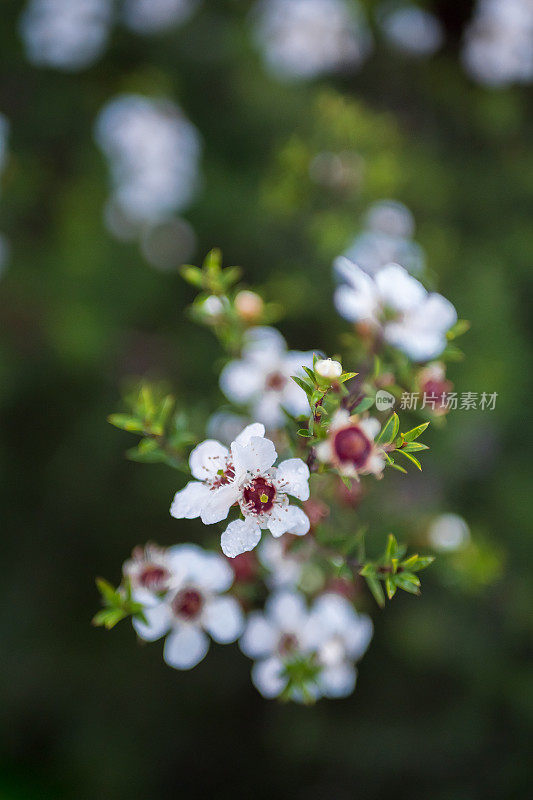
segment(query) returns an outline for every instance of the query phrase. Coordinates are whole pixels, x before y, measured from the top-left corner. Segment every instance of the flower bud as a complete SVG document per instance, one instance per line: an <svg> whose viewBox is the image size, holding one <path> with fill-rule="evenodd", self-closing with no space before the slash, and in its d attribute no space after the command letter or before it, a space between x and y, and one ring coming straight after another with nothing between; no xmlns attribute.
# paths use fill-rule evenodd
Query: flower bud
<svg viewBox="0 0 533 800"><path fill-rule="evenodd" d="M330 380L334 380L340 377L342 373L342 366L340 362L328 358L320 360L316 363L315 368L316 373L322 377Z"/></svg>
<svg viewBox="0 0 533 800"><path fill-rule="evenodd" d="M234 301L235 309L240 317L247 322L253 322L259 320L262 314L264 305L262 298L259 295L252 291L246 290L240 290L236 296Z"/></svg>
<svg viewBox="0 0 533 800"><path fill-rule="evenodd" d="M202 305L202 310L206 316L213 318L217 318L221 316L224 312L224 304L220 297L212 295L205 299Z"/></svg>

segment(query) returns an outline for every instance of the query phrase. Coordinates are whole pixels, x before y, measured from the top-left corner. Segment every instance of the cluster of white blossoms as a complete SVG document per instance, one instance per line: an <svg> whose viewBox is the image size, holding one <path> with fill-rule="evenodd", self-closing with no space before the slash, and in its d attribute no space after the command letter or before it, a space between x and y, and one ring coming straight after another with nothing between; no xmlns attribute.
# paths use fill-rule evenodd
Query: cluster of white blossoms
<svg viewBox="0 0 533 800"><path fill-rule="evenodd" d="M116 20L122 21L126 27L138 34L148 34L157 33L186 22L198 5L198 0L108 0L29 0L20 18L19 27L28 60L34 64L66 71L79 71L95 63L103 54L107 46L113 25Z"/></svg>
<svg viewBox="0 0 533 800"><path fill-rule="evenodd" d="M0 114L0 179L1 177L7 160L8 148L9 123L4 115ZM9 245L7 239L0 232L0 273L2 272L9 258Z"/></svg>
<svg viewBox="0 0 533 800"><path fill-rule="evenodd" d="M254 34L269 69L278 77L294 79L308 79L324 74L357 68L367 58L372 46L372 38L358 2L342 0L259 0L254 9Z"/></svg>
<svg viewBox="0 0 533 800"><path fill-rule="evenodd" d="M354 691L357 673L354 664L365 652L372 637L373 627L369 617L357 613L350 602L340 595L329 592L320 595L309 609L303 596L292 590L279 590L268 598L264 611L253 611L248 616L245 631L239 642L242 651L255 661L252 671L252 681L260 693L267 698L283 695L288 689L290 700L305 701L322 697L335 698L346 697ZM291 687L290 678L295 672L299 679L296 687Z"/></svg>
<svg viewBox="0 0 533 800"><path fill-rule="evenodd" d="M284 338L275 328L259 326L250 328L247 332L240 359L229 362L222 371L220 378L220 387L227 398L238 405L247 405L250 409L252 418L264 424L268 428L272 430L285 424L284 409L295 417L305 413L308 409L307 397L302 389L292 380L292 376L302 376L304 366L311 367L313 360L313 352L288 351Z"/></svg>
<svg viewBox="0 0 533 800"><path fill-rule="evenodd" d="M107 45L113 17L113 0L29 0L20 20L19 25L28 60L39 66L46 66L68 71L80 70L95 62L103 53Z"/></svg>
<svg viewBox="0 0 533 800"><path fill-rule="evenodd" d="M402 351L415 362L424 362L438 357L445 349L447 342L446 334L457 320L457 314L453 305L440 294L427 292L423 285L398 264L388 264L372 278L356 264L341 256L335 263L335 271L344 282L335 290L334 301L338 311L347 321L367 323L375 334L381 336L390 345Z"/></svg>
<svg viewBox="0 0 533 800"><path fill-rule="evenodd" d="M287 533L304 536L310 529L309 519L300 507L289 503L288 494L304 502L309 498L309 468L300 458L292 458L281 462L278 467L273 467L278 455L273 442L264 437L265 429L261 423L253 423L241 432L229 449L216 440L205 440L191 452L189 463L191 474L195 479L175 495L170 511L172 517L192 519L198 517L207 525L225 520L234 504L240 509L242 517L231 522L221 537L221 547L226 556L233 557L251 550L260 542L262 529L268 529L275 538Z"/></svg>
<svg viewBox="0 0 533 800"><path fill-rule="evenodd" d="M194 544L182 544L164 550L153 545L133 552L133 558L124 564L124 573L130 582L133 598L142 605L146 622L134 617L133 624L138 635L146 641L154 641L165 636L164 659L169 666L182 670L191 669L203 659L209 648L209 637L219 644L234 642L243 631L244 617L238 601L227 593L234 581L234 573L226 560L218 554L206 551Z"/></svg>
<svg viewBox="0 0 533 800"><path fill-rule="evenodd" d="M153 98L135 94L124 94L112 99L99 113L95 126L95 139L108 160L111 175L112 193L106 208L106 222L113 233L119 238L133 238L143 231L173 221L173 215L183 210L192 202L200 183L199 163L201 148L199 133L177 105L166 99Z"/></svg>
<svg viewBox="0 0 533 800"><path fill-rule="evenodd" d="M533 0L478 0L473 18L466 31L462 55L464 65L469 74L478 82L494 87L506 86L515 83L530 83L533 79Z"/></svg>
<svg viewBox="0 0 533 800"><path fill-rule="evenodd" d="M370 275L374 275L387 264L398 263L413 274L420 274L425 266L425 255L423 249L413 238L415 227L414 217L408 208L402 203L392 200L380 200L370 206L364 218L362 232L357 235L351 244L343 254Z"/></svg>
<svg viewBox="0 0 533 800"><path fill-rule="evenodd" d="M410 3L399 5L395 3L385 2L378 8L377 15L381 29L389 43L397 50L404 54L415 57L427 57L432 55L443 45L444 35L442 25L436 16L428 11Z"/></svg>

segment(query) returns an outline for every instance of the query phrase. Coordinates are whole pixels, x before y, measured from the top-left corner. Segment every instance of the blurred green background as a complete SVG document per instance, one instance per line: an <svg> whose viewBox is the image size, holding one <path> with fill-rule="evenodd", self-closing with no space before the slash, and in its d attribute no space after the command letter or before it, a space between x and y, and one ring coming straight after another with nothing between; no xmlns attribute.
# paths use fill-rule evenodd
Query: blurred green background
<svg viewBox="0 0 533 800"><path fill-rule="evenodd" d="M447 29L444 51L428 61L408 60L380 46L360 71L345 77L284 84L269 78L250 40L247 18L250 2L207 0L187 25L154 37L140 37L116 27L103 59L77 75L33 67L26 61L16 27L22 2L2 1L0 110L10 121L9 157L1 186L0 228L11 241L11 261L0 281L0 373L3 564L0 585L0 796L1 800L210 797L460 800L523 797L530 790L533 683L531 664L533 540L526 505L532 475L526 440L532 388L527 375L531 361L530 316L533 172L531 97L527 87L490 90L472 83L459 66L458 45L473 4L451 0L428 2ZM103 226L102 208L108 193L107 166L93 139L93 121L105 102L123 90L166 95L178 102L203 136L203 191L185 216L197 231L196 264L212 246L222 247L225 262L243 265L248 283L286 306L280 326L292 348L333 350L345 324L333 312L331 261L351 240L368 203L386 196L403 201L412 209L435 283L473 327L462 343L467 359L449 371L458 391L499 392L495 412L456 412L433 436L424 474L389 478L402 514L422 525L435 513L454 510L468 520L479 557L452 580L446 562L427 571L423 598L397 597L385 612L374 613L376 636L359 669L358 688L348 701L324 701L310 709L264 702L250 684L249 663L234 646L216 647L193 672L180 674L164 666L159 645L139 646L128 623L109 634L89 624L98 604L94 575L119 582L121 564L134 545L150 539L165 545L202 536L201 524L171 520L167 506L180 480L169 468L126 462L122 452L135 442L106 423L106 414L119 409L122 385L130 375L166 376L182 401L209 412L221 402L215 368L222 354L209 332L196 328L183 312L194 295L174 271L160 272L147 265L136 244L117 243ZM362 185L345 192L310 181L308 161L321 151L356 151L366 163Z"/></svg>

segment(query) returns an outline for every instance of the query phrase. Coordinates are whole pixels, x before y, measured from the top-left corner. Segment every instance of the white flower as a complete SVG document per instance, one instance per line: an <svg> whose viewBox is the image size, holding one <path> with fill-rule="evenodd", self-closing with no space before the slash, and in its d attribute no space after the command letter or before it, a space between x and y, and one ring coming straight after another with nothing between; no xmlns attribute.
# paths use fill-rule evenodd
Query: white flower
<svg viewBox="0 0 533 800"><path fill-rule="evenodd" d="M106 46L111 25L113 6L112 0L30 0L20 19L20 31L25 47L28 59L35 64L66 70L78 70L90 65L101 55Z"/></svg>
<svg viewBox="0 0 533 800"><path fill-rule="evenodd" d="M200 140L197 130L184 116L178 106L167 100L156 99L134 94L123 94L109 101L99 113L95 127L95 139L108 159L112 178L113 190L106 216L115 230L117 218L121 218L120 227L127 231L128 225L132 235L143 226L151 226L161 223L190 204L198 189L199 179Z"/></svg>
<svg viewBox="0 0 533 800"><path fill-rule="evenodd" d="M367 321L383 332L384 339L391 345L401 350L414 361L428 361L440 355L447 345L446 334L458 319L454 306L440 294L430 293L399 264L390 264L381 270L372 278L348 259L341 257L335 261L335 270L346 282L336 289L334 299L337 310L344 318L352 322Z"/></svg>
<svg viewBox="0 0 533 800"><path fill-rule="evenodd" d="M204 658L209 647L208 633L217 643L230 643L237 639L243 629L243 615L238 602L232 597L222 594L229 589L233 581L233 572L227 562L217 554L207 552L195 545L186 544L168 548L167 563L172 575L172 586L163 599L146 606L143 610L148 623L133 619L133 624L139 636L148 641L156 641L167 634L164 647L164 660L169 666L183 670L192 668Z"/></svg>
<svg viewBox="0 0 533 800"><path fill-rule="evenodd" d="M359 66L371 50L372 39L358 2L347 3L343 0L263 0L255 7L255 37L264 54L267 65L276 76L298 79L308 79L321 74Z"/></svg>
<svg viewBox="0 0 533 800"><path fill-rule="evenodd" d="M299 584L303 571L304 563L301 557L286 549L284 539L277 539L268 537L261 542L258 548L258 556L261 563L269 573L265 581L269 587L273 588L288 587L295 587Z"/></svg>
<svg viewBox="0 0 533 800"><path fill-rule="evenodd" d="M340 377L342 373L342 366L340 362L328 358L317 361L315 366L315 370L321 377L333 380Z"/></svg>
<svg viewBox="0 0 533 800"><path fill-rule="evenodd" d="M122 11L124 22L130 29L139 34L148 34L160 32L173 25L183 24L191 15L198 4L198 0L125 0Z"/></svg>
<svg viewBox="0 0 533 800"><path fill-rule="evenodd" d="M372 622L368 616L358 614L347 599L335 593L325 593L317 598L310 612L304 633L306 648L316 651L318 663L322 666L317 678L320 693L327 698L345 697L351 694L355 686L356 678L356 671L353 663L361 658L368 646L372 637L373 629Z"/></svg>
<svg viewBox="0 0 533 800"><path fill-rule="evenodd" d="M384 3L382 9L378 9L380 26L389 42L399 51L414 57L427 57L435 53L442 45L444 38L442 25L436 16L425 10L414 5L408 5L397 8Z"/></svg>
<svg viewBox="0 0 533 800"><path fill-rule="evenodd" d="M257 422L246 427L231 445L230 451L217 440L206 440L192 451L188 464L195 479L175 495L170 512L176 518L201 518L205 525L225 520L232 506L238 504L244 517L229 524L221 539L222 550L229 558L251 550L257 545L261 537L261 529L269 529L276 538L287 532L302 536L309 531L309 520L301 508L289 504L288 493L302 501L309 498L309 468L300 458L284 460L277 468L273 467L277 455L274 444L264 437L265 427Z"/></svg>
<svg viewBox="0 0 533 800"><path fill-rule="evenodd" d="M271 595L266 602L264 612L256 611L249 613L245 630L239 642L240 647L244 654L256 661L252 669L252 683L266 699L278 696L287 688L288 678L285 672L286 665L299 658L311 655L311 651L307 645L305 638L305 631L310 616L303 597L297 593L287 590L283 590ZM306 688L310 696L319 697L318 685L313 680ZM293 698L297 700L304 699L298 692Z"/></svg>
<svg viewBox="0 0 533 800"><path fill-rule="evenodd" d="M169 551L150 542L144 547L138 547L133 550L132 557L123 564L123 574L131 582L132 595L136 601L145 604L153 604L154 600L168 591L173 584L172 568L168 555Z"/></svg>
<svg viewBox="0 0 533 800"><path fill-rule="evenodd" d="M477 81L492 87L506 86L515 83L530 83L533 79L533 3L529 0L478 0L474 16L466 30L462 58L465 67L471 76Z"/></svg>
<svg viewBox="0 0 533 800"><path fill-rule="evenodd" d="M292 380L291 376L302 376L302 366L312 367L313 354L309 352L287 351L285 340L276 329L268 327L253 327L247 333L241 359L230 362L222 371L220 378L221 389L230 400L238 404L251 404L252 416L270 428L275 428L284 424L283 407L295 417L308 412L308 404L305 392Z"/></svg>
<svg viewBox="0 0 533 800"><path fill-rule="evenodd" d="M382 449L373 442L380 429L380 423L374 418L361 419L356 415L351 417L347 411L339 409L334 416L326 439L318 444L316 452L319 459L336 467L341 475L357 478L363 474L374 474L379 477L385 467L385 458Z"/></svg>

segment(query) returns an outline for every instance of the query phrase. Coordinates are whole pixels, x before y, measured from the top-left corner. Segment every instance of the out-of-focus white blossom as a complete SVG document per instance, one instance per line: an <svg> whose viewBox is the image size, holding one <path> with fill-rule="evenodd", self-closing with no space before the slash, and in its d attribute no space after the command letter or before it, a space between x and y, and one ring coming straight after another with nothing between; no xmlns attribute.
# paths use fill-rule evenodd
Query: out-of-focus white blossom
<svg viewBox="0 0 533 800"><path fill-rule="evenodd" d="M166 635L164 650L164 660L168 665L181 670L191 669L203 659L209 648L208 633L214 641L224 644L235 641L243 630L243 617L241 609L235 598L223 594L232 586L233 572L225 559L216 553L210 553L195 545L184 544L169 548L164 555L158 556L157 569L167 571L168 589L162 598L154 598L153 602L145 605L143 611L147 622L134 619L133 624L139 636L148 641L154 641Z"/></svg>
<svg viewBox="0 0 533 800"><path fill-rule="evenodd" d="M346 599L331 592L318 597L309 612L302 595L290 589L283 589L269 596L263 612L252 612L248 617L246 627L239 643L243 652L255 661L252 671L252 682L266 699L281 695L288 688L290 666L299 661L307 662L309 669L304 685L292 685L290 698L299 701L324 697L346 697L354 690L356 679L355 662L365 653L372 636L372 623L367 616L358 614Z"/></svg>
<svg viewBox="0 0 533 800"><path fill-rule="evenodd" d="M429 12L415 5L410 4L384 3L382 7L378 9L378 16L381 28L386 38L394 48L408 55L419 57L426 57L432 55L442 46L444 38L442 26L437 17Z"/></svg>
<svg viewBox="0 0 533 800"><path fill-rule="evenodd" d="M198 188L199 178L200 139L197 130L184 116L178 106L168 100L151 98L132 93L115 97L99 113L95 128L96 141L108 159L113 189L110 201L115 217L120 216L125 230L136 231L143 226L151 226L163 223L190 204Z"/></svg>
<svg viewBox="0 0 533 800"><path fill-rule="evenodd" d="M306 628L309 618L309 613L303 596L290 590L281 590L270 596L266 602L264 612L254 611L248 615L246 627L239 642L242 652L255 661L252 671L252 683L265 698L271 698L281 695L289 683L285 669L287 664L296 659L313 655L306 641ZM320 693L316 681L312 679L305 688L311 698L318 698ZM305 698L297 691L291 698L297 701Z"/></svg>
<svg viewBox="0 0 533 800"><path fill-rule="evenodd" d="M374 275L387 264L398 263L411 273L418 274L423 270L425 263L424 251L419 244L412 239L415 225L413 216L407 207L401 203L391 200L382 200L372 205L367 212L363 231L357 235L344 254L349 260L353 261L370 275Z"/></svg>
<svg viewBox="0 0 533 800"><path fill-rule="evenodd" d="M285 340L276 329L268 327L254 327L247 331L241 359L230 362L222 371L220 378L220 386L227 398L240 405L250 405L251 415L271 429L283 425L285 421L282 408L295 416L306 413L308 406L306 394L290 377L303 375L302 366L312 367L313 352L287 351Z"/></svg>
<svg viewBox="0 0 533 800"><path fill-rule="evenodd" d="M284 539L265 538L258 547L258 556L261 563L269 573L266 580L267 585L272 588L291 587L296 587L299 583L301 578L304 565L304 559L298 557L298 554L286 549Z"/></svg>
<svg viewBox="0 0 533 800"><path fill-rule="evenodd" d="M470 541L470 531L468 526L464 519L458 515L451 513L441 515L433 520L429 528L428 535L429 542L435 550L442 551L454 551L462 548Z"/></svg>
<svg viewBox="0 0 533 800"><path fill-rule="evenodd" d="M300 458L293 458L281 462L277 468L273 467L277 454L274 444L264 437L264 425L254 423L243 430L232 444L230 451L216 440L205 440L192 451L189 461L191 473L195 479L175 495L170 511L172 517L189 519L200 517L205 524L212 524L226 519L232 506L238 504L244 518L231 522L221 537L222 550L226 556L233 557L253 549L260 541L262 529L269 529L273 536L278 537L287 532L302 535L308 532L310 525L308 518L301 508L289 504L289 494L305 502L309 497L309 468Z"/></svg>
<svg viewBox="0 0 533 800"><path fill-rule="evenodd" d="M360 475L369 474L380 476L385 466L385 459L383 451L373 442L380 430L380 423L374 418L361 419L357 416L351 417L347 411L339 409L336 413L328 430L328 437L317 445L316 452L319 459L336 467L341 474L350 477L356 478Z"/></svg>
<svg viewBox="0 0 533 800"><path fill-rule="evenodd" d="M466 30L462 58L466 70L478 82L494 87L506 86L515 83L530 83L533 79L533 0L478 0L472 20Z"/></svg>
<svg viewBox="0 0 533 800"><path fill-rule="evenodd" d="M106 47L112 22L113 6L112 0L29 0L20 20L20 31L25 47L28 59L34 64L69 71L74 71L87 67L99 58Z"/></svg>
<svg viewBox="0 0 533 800"><path fill-rule="evenodd" d="M352 693L355 687L357 673L354 665L364 654L372 638L373 626L370 618L366 615L358 614L351 603L339 594L328 592L318 597L313 604L305 630L305 644L310 649L316 651L318 662L321 668L317 677L320 694L325 697L334 698L346 697Z"/></svg>
<svg viewBox="0 0 533 800"><path fill-rule="evenodd" d="M319 75L358 67L369 54L372 44L372 39L361 8L356 0L348 3L343 0L260 0L255 7L255 38L263 53L267 66L278 78L309 79Z"/></svg>
<svg viewBox="0 0 533 800"><path fill-rule="evenodd" d="M141 34L148 34L160 32L171 26L176 26L187 21L199 4L199 0L123 0L122 15L125 25L135 32Z"/></svg>
<svg viewBox="0 0 533 800"><path fill-rule="evenodd" d="M346 258L340 256L335 263L335 271L345 282L335 290L335 305L341 316L352 322L365 321L380 331L389 344L401 350L414 361L421 362L430 360L440 355L447 345L446 332L458 321L454 306L440 294L427 292L423 285L398 264L389 264L372 277Z"/></svg>
<svg viewBox="0 0 533 800"><path fill-rule="evenodd" d="M315 367L316 373L322 377L330 380L334 380L342 375L342 366L340 362L328 358L326 359L322 359L316 362Z"/></svg>
<svg viewBox="0 0 533 800"><path fill-rule="evenodd" d="M229 447L233 441L237 438L241 431L249 424L249 420L245 416L222 410L214 413L207 422L206 431L209 438L215 439Z"/></svg>

